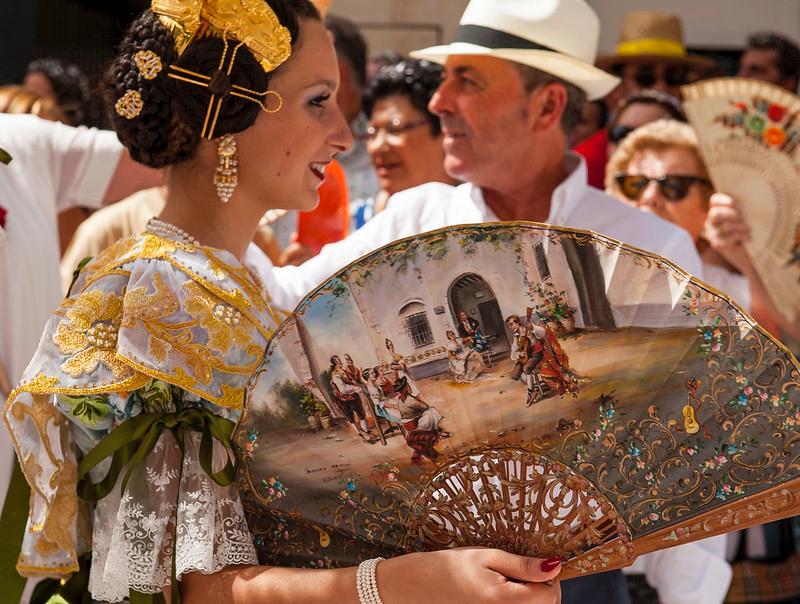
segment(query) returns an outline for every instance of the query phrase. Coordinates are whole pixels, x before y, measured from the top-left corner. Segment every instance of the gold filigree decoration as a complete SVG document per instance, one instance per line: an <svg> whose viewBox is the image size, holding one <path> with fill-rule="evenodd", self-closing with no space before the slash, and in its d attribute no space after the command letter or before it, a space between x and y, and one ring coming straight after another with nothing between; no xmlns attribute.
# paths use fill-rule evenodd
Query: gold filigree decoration
<svg viewBox="0 0 800 604"><path fill-rule="evenodd" d="M633 560L630 531L603 494L588 480L574 473L570 468L547 457L516 448L506 448L462 456L439 470L414 503L409 521L407 539L418 544L412 549L436 549L476 545L501 548L518 554L545 558L556 556L567 558L578 556L595 547L616 540Z"/></svg>
<svg viewBox="0 0 800 604"><path fill-rule="evenodd" d="M60 367L65 373L75 378L91 373L102 363L111 370L115 378L119 379L129 373L129 368L116 357L117 337L122 319L122 298L114 293L105 293L100 290L90 290L72 299L64 319L59 322L53 340L62 354L69 357Z"/></svg>
<svg viewBox="0 0 800 604"><path fill-rule="evenodd" d="M146 80L153 80L160 74L163 69L163 64L160 57L154 52L150 50L139 50L134 55L134 61L141 76Z"/></svg>
<svg viewBox="0 0 800 604"><path fill-rule="evenodd" d="M281 24L277 16L264 0L153 0L152 11L160 16L163 23L172 33L180 56L195 38L201 36L232 37L245 44L258 60L265 72L270 73L288 59L291 53L291 35L288 29Z"/></svg>
<svg viewBox="0 0 800 604"><path fill-rule="evenodd" d="M144 107L144 102L139 91L133 90L128 90L115 104L115 112L120 116L131 121L140 115Z"/></svg>

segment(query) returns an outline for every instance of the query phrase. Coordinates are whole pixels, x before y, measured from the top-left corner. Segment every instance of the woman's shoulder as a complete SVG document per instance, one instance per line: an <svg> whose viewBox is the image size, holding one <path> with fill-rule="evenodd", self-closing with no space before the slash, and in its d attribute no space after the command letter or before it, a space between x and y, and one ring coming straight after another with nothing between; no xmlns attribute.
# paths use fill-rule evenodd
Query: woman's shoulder
<svg viewBox="0 0 800 604"><path fill-rule="evenodd" d="M272 311L249 273L228 252L186 244L147 233L118 241L83 268L70 293L48 323L37 353L26 372L20 389L43 388L55 394L82 395L134 390L156 379L175 385L223 407L242 408L245 384L259 364L267 340L277 326L278 316Z"/></svg>

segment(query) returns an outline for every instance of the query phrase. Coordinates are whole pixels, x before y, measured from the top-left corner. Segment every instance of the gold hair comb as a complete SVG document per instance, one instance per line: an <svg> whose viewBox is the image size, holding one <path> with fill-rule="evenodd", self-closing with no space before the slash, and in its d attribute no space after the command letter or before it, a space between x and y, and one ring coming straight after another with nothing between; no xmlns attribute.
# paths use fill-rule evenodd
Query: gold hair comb
<svg viewBox="0 0 800 604"><path fill-rule="evenodd" d="M212 36L224 39L231 37L246 45L260 63L265 72L270 73L288 59L291 53L291 35L287 28L282 25L277 16L264 0L153 0L151 10L160 17L165 26L170 30L175 40L178 54L181 55L196 37Z"/></svg>

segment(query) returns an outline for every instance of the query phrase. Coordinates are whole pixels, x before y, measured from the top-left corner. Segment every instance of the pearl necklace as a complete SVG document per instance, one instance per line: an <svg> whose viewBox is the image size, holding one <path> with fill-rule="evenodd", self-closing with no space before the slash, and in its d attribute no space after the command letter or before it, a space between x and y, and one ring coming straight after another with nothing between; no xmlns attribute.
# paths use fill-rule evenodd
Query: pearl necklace
<svg viewBox="0 0 800 604"><path fill-rule="evenodd" d="M190 245L199 245L198 241L193 237L178 227L154 217L148 221L145 230L155 235Z"/></svg>

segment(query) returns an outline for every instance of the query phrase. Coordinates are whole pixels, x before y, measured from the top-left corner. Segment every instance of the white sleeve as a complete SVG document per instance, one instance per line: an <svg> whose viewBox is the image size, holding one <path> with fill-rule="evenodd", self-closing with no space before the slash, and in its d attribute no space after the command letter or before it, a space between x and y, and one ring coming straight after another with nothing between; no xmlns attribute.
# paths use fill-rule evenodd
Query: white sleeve
<svg viewBox="0 0 800 604"><path fill-rule="evenodd" d="M273 277L263 279L269 281L281 292L279 296L273 295L273 300L277 303L279 297L286 310L292 310L304 296L339 270L366 254L403 236L408 229L400 227L400 219L407 218L396 209L400 206L390 206L362 227L341 241L324 246L318 255L299 266L273 267Z"/></svg>
<svg viewBox="0 0 800 604"><path fill-rule="evenodd" d="M727 594L732 576L732 569L724 559L725 551L725 535L711 538L666 549L641 556L637 561L642 563L648 583L656 589L662 604L722 604Z"/></svg>
<svg viewBox="0 0 800 604"><path fill-rule="evenodd" d="M114 132L81 127L75 128L57 123L43 122L42 127L45 134L50 155L50 164L53 168L54 182L58 211L74 206L81 206L95 208L100 207L118 164L123 148Z"/></svg>

